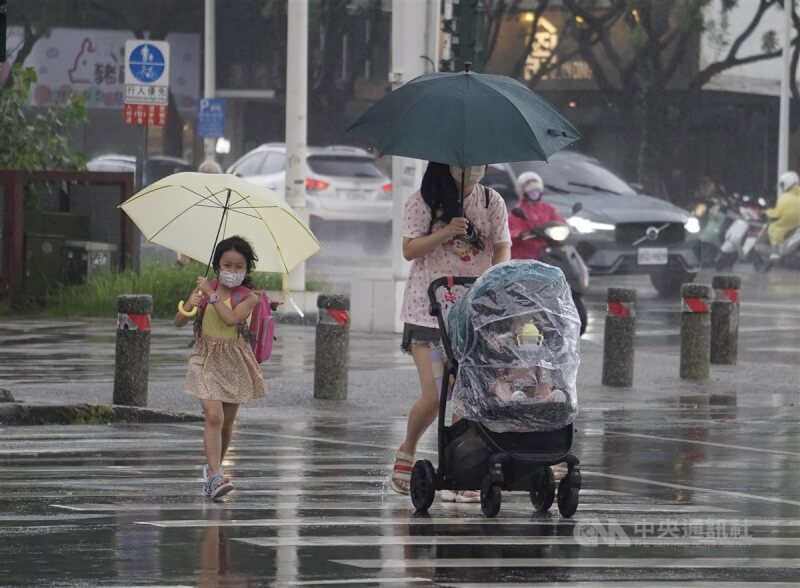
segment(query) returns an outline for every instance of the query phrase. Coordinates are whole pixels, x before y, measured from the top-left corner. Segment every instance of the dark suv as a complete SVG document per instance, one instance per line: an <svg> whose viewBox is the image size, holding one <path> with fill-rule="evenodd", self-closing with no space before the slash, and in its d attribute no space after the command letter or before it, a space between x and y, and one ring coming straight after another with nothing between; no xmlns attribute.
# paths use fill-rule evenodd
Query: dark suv
<svg viewBox="0 0 800 588"><path fill-rule="evenodd" d="M490 165L483 183L499 191L511 209L516 205L515 180L522 172L531 171L538 173L545 183L545 201L553 205L568 221L572 229L570 240L584 259L593 275L627 274L649 274L653 285L662 297L678 295L682 283L692 281L699 268L699 222L689 212L666 201L641 194L595 159L573 152L559 152L551 157L549 162L520 162Z"/></svg>

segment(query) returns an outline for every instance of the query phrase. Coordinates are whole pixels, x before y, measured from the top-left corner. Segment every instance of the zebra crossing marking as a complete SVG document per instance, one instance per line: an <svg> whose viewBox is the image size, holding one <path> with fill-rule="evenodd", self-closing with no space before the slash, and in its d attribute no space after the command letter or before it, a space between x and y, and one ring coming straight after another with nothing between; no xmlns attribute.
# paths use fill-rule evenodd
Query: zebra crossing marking
<svg viewBox="0 0 800 588"><path fill-rule="evenodd" d="M426 568L440 569L445 568L602 568L684 569L713 568L738 569L800 569L800 561L796 558L712 558L707 558L509 558L448 558L426 559L333 559L333 563L365 569L393 569Z"/></svg>
<svg viewBox="0 0 800 588"><path fill-rule="evenodd" d="M222 510L273 510L277 509L310 510L377 510L402 506L404 502L397 501L385 502L374 501L370 502L335 503L327 502L297 502L279 501L273 504L257 503L241 503L233 502L223 505ZM609 504L589 503L581 505L581 512L629 512L636 507L646 506L650 514L669 513L673 514L707 512L733 513L738 511L723 508L695 505L669 505ZM143 504L99 504L77 505L50 504L50 506L67 510L93 512L158 511L189 511L198 509L201 505L141 503ZM507 515L511 513L527 516L531 515L531 506L521 501L509 503L510 508L504 508L503 512ZM441 503L437 506L446 510L474 510L476 506L456 503ZM405 506L413 508L409 501ZM521 509L513 506L526 507Z"/></svg>
<svg viewBox="0 0 800 588"><path fill-rule="evenodd" d="M347 535L334 537L328 536L277 537L236 538L232 540L262 547L283 547L287 546L302 547L380 546L450 546L463 545L474 546L477 538L484 545L533 546L546 545L581 545L573 536L485 536L456 536L444 535L423 537L419 536L384 536L380 535L354 536ZM676 537L629 537L629 542L624 545L620 544L614 547L662 546L677 547L699 546L703 547L724 546L728 547L741 546L800 546L800 537L744 537L733 542L731 538L695 537L680 537L681 545L676 545Z"/></svg>

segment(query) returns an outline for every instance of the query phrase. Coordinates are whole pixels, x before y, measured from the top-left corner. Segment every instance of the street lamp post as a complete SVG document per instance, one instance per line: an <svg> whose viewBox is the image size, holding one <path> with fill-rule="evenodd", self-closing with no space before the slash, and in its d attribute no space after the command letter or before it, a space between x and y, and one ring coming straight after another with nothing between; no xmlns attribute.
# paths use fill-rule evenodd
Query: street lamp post
<svg viewBox="0 0 800 588"><path fill-rule="evenodd" d="M308 4L306 0L289 0L288 7L286 110L286 201L305 222L309 222L306 206L305 170L307 131L307 82L308 60ZM305 264L301 264L289 274L289 287L292 292L305 292Z"/></svg>

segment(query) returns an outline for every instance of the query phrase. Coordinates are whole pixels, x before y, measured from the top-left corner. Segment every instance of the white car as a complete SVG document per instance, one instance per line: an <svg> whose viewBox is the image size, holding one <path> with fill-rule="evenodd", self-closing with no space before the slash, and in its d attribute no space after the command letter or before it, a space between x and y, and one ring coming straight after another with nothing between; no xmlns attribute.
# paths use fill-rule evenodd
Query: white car
<svg viewBox="0 0 800 588"><path fill-rule="evenodd" d="M310 218L316 217L325 221L359 221L369 223L390 223L392 219L392 185L390 179L376 163L375 157L365 150L348 146L330 146L326 147L308 147L306 159L306 204ZM227 171L257 185L267 187L285 198L286 180L286 149L283 143L272 143L259 146L246 154L229 167Z"/></svg>

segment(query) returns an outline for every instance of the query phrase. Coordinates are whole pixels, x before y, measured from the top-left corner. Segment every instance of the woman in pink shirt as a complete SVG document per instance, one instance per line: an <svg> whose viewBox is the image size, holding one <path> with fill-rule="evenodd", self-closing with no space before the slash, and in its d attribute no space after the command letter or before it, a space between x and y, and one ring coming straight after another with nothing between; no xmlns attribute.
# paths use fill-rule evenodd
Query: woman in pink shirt
<svg viewBox="0 0 800 588"><path fill-rule="evenodd" d="M440 344L440 336L436 319L429 314L428 286L435 279L444 276L479 276L491 266L510 259L511 241L505 204L498 193L477 183L485 173L485 165L465 168L464 183L461 187L462 168L430 162L423 177L420 191L412 195L405 204L402 237L403 256L412 263L405 290L401 318L405 322L401 348L413 357L420 380L421 394L412 407L408 417L406 437L396 453L390 486L397 492L408 494L418 440L438 415L439 393L437 378L441 381L444 359ZM463 493L441 496L445 499L472 502L480 500L476 492ZM462 193L464 198L464 216L459 216ZM454 301L446 299L441 301L446 309Z"/></svg>

